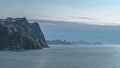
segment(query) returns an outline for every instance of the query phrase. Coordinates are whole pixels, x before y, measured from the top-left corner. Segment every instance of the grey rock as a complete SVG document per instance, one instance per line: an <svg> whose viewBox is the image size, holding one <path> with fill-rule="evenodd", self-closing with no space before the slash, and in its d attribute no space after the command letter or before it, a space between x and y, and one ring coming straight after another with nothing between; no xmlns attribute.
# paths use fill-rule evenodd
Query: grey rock
<svg viewBox="0 0 120 68"><path fill-rule="evenodd" d="M0 50L24 50L28 49L26 50L33 49L41 49L47 47L48 47L47 42L46 44L45 38L41 29L42 28L40 28L38 23L29 23L25 17L23 18L14 18L0 19Z"/></svg>

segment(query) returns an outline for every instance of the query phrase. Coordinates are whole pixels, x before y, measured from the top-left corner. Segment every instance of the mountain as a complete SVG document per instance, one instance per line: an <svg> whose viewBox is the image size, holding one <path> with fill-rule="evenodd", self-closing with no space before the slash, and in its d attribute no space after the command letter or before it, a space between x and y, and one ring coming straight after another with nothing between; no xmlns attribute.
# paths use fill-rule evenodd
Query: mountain
<svg viewBox="0 0 120 68"><path fill-rule="evenodd" d="M59 39L57 40L51 40L53 41L49 40L45 40L47 41L47 44L52 45L74 45L72 43L65 40L63 41Z"/></svg>
<svg viewBox="0 0 120 68"><path fill-rule="evenodd" d="M92 42L94 43L83 41L72 41L72 42L64 40L64 41L59 39L57 40L46 40L47 44L50 45L103 45L103 43L101 42Z"/></svg>
<svg viewBox="0 0 120 68"><path fill-rule="evenodd" d="M0 50L23 50L36 49L40 49L45 47L49 47L48 46L46 42L42 31L37 22L33 23L29 23L25 17L23 18L14 18L0 19Z"/></svg>
<svg viewBox="0 0 120 68"><path fill-rule="evenodd" d="M32 21L36 21L41 25L43 32L44 30L44 35L45 35L47 40L54 40L59 39L69 41L79 41L79 40L91 42L96 42L96 41L104 43L106 45L110 45L108 44L113 45L111 44L115 45L119 45L120 43L120 25L116 26L108 25L98 25L88 24L85 22L71 22L61 21L45 20L37 20L33 19L35 20L29 20Z"/></svg>
<svg viewBox="0 0 120 68"><path fill-rule="evenodd" d="M103 43L101 42L92 42L94 43L83 41L72 41L71 43L75 45L103 45Z"/></svg>

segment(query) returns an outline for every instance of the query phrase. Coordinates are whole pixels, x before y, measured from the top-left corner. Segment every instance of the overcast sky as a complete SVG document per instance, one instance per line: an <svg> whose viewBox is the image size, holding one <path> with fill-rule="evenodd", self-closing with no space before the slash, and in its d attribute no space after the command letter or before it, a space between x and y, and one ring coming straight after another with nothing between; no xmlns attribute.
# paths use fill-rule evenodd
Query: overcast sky
<svg viewBox="0 0 120 68"><path fill-rule="evenodd" d="M111 24L113 25L120 24L120 0L0 0L0 17L25 17L37 19L44 19L59 20L70 21L85 22L95 24Z"/></svg>

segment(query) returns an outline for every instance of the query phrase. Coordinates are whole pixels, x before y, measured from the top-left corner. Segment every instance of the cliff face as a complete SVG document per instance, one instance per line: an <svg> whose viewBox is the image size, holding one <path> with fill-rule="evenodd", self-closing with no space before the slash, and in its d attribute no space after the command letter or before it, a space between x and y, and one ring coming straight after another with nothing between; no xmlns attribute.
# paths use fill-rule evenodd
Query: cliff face
<svg viewBox="0 0 120 68"><path fill-rule="evenodd" d="M42 30L41 32L41 28L40 28L38 23L30 23L25 19L27 18L9 18L5 19L0 19L0 50L18 50L33 49L40 49L46 47L48 47L48 44L47 46Z"/></svg>

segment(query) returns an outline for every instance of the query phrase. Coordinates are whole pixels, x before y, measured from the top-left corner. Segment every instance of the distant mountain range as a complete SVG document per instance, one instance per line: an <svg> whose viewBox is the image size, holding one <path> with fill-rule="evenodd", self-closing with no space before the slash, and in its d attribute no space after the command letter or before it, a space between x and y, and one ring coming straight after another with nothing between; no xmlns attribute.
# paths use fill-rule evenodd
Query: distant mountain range
<svg viewBox="0 0 120 68"><path fill-rule="evenodd" d="M71 43L74 45L105 45L101 42L92 42L94 43L83 41L72 41Z"/></svg>
<svg viewBox="0 0 120 68"><path fill-rule="evenodd" d="M41 26L46 38L46 39L50 40L54 40L59 39L70 41L78 41L80 40L92 42L98 41L104 43L104 44L113 45L111 44L115 45L119 45L120 43L120 26L116 26L102 25L98 25L84 24L84 22L79 23L75 22L58 21L46 20L37 20L33 19L35 20L29 20L33 22L35 21L39 22L40 27Z"/></svg>
<svg viewBox="0 0 120 68"><path fill-rule="evenodd" d="M47 44L50 45L74 45L72 43L65 40L63 41L59 39L57 40L46 40Z"/></svg>
<svg viewBox="0 0 120 68"><path fill-rule="evenodd" d="M101 42L94 42L92 43L84 41L75 41L69 42L65 40L64 41L59 39L57 40L46 40L47 44L50 45L103 45L103 43Z"/></svg>

